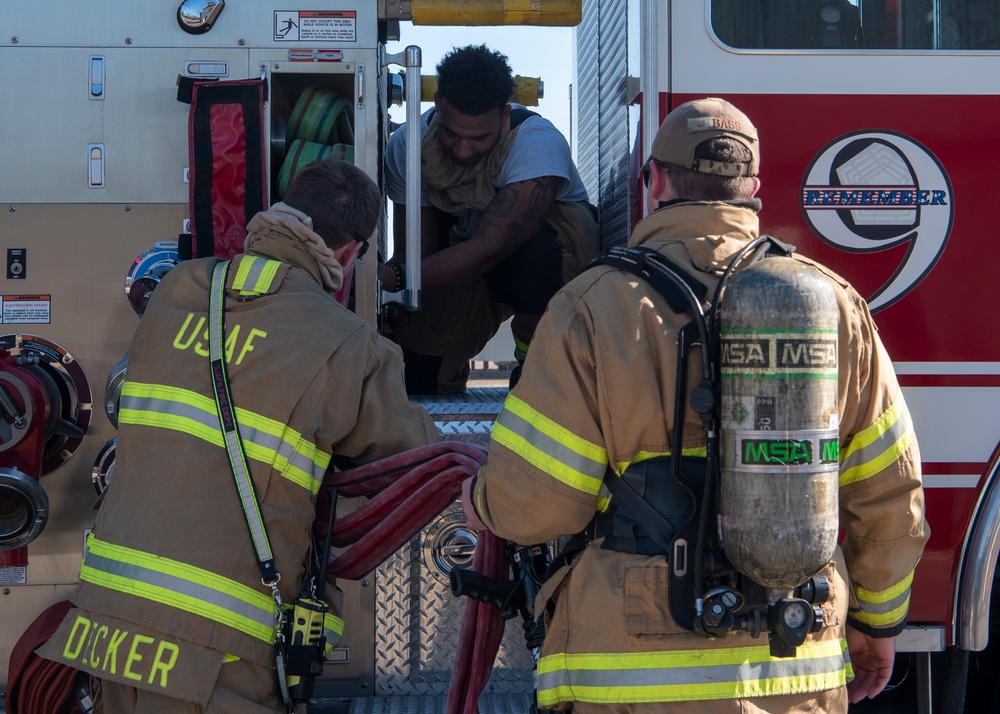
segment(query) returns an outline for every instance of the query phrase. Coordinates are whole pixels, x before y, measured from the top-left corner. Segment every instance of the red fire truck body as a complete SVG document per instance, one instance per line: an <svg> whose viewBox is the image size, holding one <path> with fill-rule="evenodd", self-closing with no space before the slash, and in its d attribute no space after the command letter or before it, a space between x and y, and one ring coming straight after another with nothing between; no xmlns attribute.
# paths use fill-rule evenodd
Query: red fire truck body
<svg viewBox="0 0 1000 714"><path fill-rule="evenodd" d="M604 232L622 236L646 208L637 168L646 159L656 127L669 110L690 99L719 95L742 109L758 128L761 145L761 228L842 274L866 297L898 375L919 441L931 538L913 580L908 629L899 640L899 650L919 653L917 663L930 664L930 652L965 654L987 648L994 573L1000 540L997 468L1000 439L1000 336L995 328L995 288L990 264L995 220L991 191L997 185L1000 47L1000 8L983 3L820 0L815 2L705 0L701 2L601 0L588 9L577 33L577 148L588 189L599 204Z"/></svg>

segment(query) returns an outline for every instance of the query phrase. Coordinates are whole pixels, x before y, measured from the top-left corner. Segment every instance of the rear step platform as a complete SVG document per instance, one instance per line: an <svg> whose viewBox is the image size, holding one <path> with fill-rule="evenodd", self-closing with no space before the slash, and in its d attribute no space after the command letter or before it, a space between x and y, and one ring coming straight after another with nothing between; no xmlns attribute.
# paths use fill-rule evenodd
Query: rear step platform
<svg viewBox="0 0 1000 714"><path fill-rule="evenodd" d="M349 660L342 666L328 662L323 676L316 683L316 696L308 706L309 714L444 714L465 604L451 595L448 574L453 567L470 567L477 534L467 528L459 500L454 502L403 548L388 559L364 581L361 588L373 610L371 631L362 622L346 622L345 642L334 652ZM414 396L410 398L428 411L446 439L488 446L492 426L508 394L508 374L474 372L468 389L464 394ZM526 647L519 617L508 621L491 677L480 699L480 714L524 714L532 709L534 682L532 658ZM373 652L359 641L374 639ZM344 583L345 591L356 583Z"/></svg>

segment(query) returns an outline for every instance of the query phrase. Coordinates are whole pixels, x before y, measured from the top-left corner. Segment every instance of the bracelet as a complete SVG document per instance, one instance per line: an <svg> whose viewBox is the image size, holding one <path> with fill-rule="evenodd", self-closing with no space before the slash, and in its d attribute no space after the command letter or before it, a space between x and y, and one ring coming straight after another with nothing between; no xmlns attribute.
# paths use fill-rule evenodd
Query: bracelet
<svg viewBox="0 0 1000 714"><path fill-rule="evenodd" d="M392 269L395 275L396 283L393 292L397 292L403 290L405 287L405 271L402 265L396 262L389 262L385 264Z"/></svg>

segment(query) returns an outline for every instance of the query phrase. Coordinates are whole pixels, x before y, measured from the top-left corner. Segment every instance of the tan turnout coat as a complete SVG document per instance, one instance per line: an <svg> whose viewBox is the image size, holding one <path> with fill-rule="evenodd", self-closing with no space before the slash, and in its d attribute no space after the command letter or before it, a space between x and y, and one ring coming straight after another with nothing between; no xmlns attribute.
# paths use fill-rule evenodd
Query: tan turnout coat
<svg viewBox="0 0 1000 714"><path fill-rule="evenodd" d="M910 580L929 533L924 517L918 448L899 385L863 299L842 278L817 265L833 286L839 309L840 522L845 538L828 570L835 590L822 610L833 626L811 636L792 661L768 657L766 639L739 634L720 640L705 640L679 627L668 612L666 559L608 551L591 544L574 562L554 575L538 597L537 608L549 607L539 672L539 704L582 712L725 712L846 711L845 681L851 676L843 633L846 622L877 636L896 634L905 623ZM627 465L671 452L677 330L691 318L673 313L662 296L643 280L607 265L588 270L555 295L537 329L520 383L511 393L493 432L489 462L479 474L472 494L478 513L495 534L525 544L543 542L583 530L609 497L601 482L609 463L619 475ZM759 232L756 213L745 205L682 201L661 208L639 224L630 242L656 250L713 289L732 256ZM688 408L684 449L705 446L701 422Z"/></svg>
<svg viewBox="0 0 1000 714"><path fill-rule="evenodd" d="M201 704L207 703L224 662L238 660L274 670L274 605L269 588L263 585L221 434L210 378L206 316L214 257L180 263L160 283L134 337L122 399L116 469L87 548L72 611L48 648L46 655L114 682ZM229 273L225 315L227 366L233 399L257 498L281 580L278 586L284 603L294 602L303 583L318 488L333 456L360 465L440 439L425 410L409 403L404 393L401 352L323 290L316 262L297 240L277 230L258 239L254 254L235 257ZM271 276L261 278L262 295L231 289L242 274L248 288L265 265ZM336 618L340 616L340 601L332 581L327 592Z"/></svg>

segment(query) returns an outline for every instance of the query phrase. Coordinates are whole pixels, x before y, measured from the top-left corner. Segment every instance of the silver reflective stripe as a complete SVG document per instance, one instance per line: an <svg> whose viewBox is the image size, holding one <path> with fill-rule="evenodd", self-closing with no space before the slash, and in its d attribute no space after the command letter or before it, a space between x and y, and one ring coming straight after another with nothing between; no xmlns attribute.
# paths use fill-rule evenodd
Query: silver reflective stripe
<svg viewBox="0 0 1000 714"><path fill-rule="evenodd" d="M245 591L248 597L260 602L259 606L209 585L154 570L149 568L96 554L90 549L85 554L81 580L93 580L85 575L87 568L184 596L159 599L137 594L134 590L121 589L122 592L153 600L203 617L207 617L205 608L198 606L203 603L228 611L259 625L261 632L273 632L275 619L273 602L270 597L254 592L245 586L217 575L212 576L222 586ZM269 642L267 638L260 638L258 633L237 627L246 633ZM186 602L185 597L198 602ZM109 587L98 581L99 585Z"/></svg>
<svg viewBox="0 0 1000 714"><path fill-rule="evenodd" d="M252 484L252 478L243 453L239 435L237 430L223 433L242 507L246 517L259 561L274 560L270 547L263 520Z"/></svg>
<svg viewBox="0 0 1000 714"><path fill-rule="evenodd" d="M851 587L858 600L861 609L853 612L853 617L865 624L876 627L886 627L896 624L905 617L908 608L914 571L912 569L901 581L881 591L874 592L855 584Z"/></svg>
<svg viewBox="0 0 1000 714"><path fill-rule="evenodd" d="M497 422L515 435L520 437L539 450L572 470L596 480L598 489L608 466L606 461L602 462L591 459L568 447L512 411L505 408L498 417Z"/></svg>
<svg viewBox="0 0 1000 714"><path fill-rule="evenodd" d="M234 283L233 287L243 293L261 294L267 286L262 287L258 285L262 274L268 263L266 259L257 258L248 256L241 259L244 261L250 261L250 266L245 278L239 285Z"/></svg>
<svg viewBox="0 0 1000 714"><path fill-rule="evenodd" d="M293 445L277 436L253 427L241 422L239 428L239 432L244 442L249 442L273 452L286 461L289 465L311 476L315 480L317 488L321 483L326 472L326 468L318 464L307 456L297 451Z"/></svg>
<svg viewBox="0 0 1000 714"><path fill-rule="evenodd" d="M138 413L170 416L193 423L178 423L174 420L156 420L155 427L181 429L191 435L223 445L217 408L211 400L188 390L132 383L126 383L120 402L120 419L123 423L150 422L137 419ZM238 408L236 412L239 423L239 432L243 442L269 451L265 458L259 452L250 455L276 468L277 458L283 458L289 466L281 470L283 475L302 485L301 480L288 474L289 468L297 469L307 475L313 482L311 490L316 491L321 483L326 471L326 465L318 463L296 449L295 445L274 434L251 426L246 423L256 421L273 424L276 429L280 424L261 415ZM158 391L178 396L174 398L135 395L131 392L138 389ZM295 434L296 441L300 444L306 443L299 434ZM204 409L191 402L204 403ZM327 456L322 452L316 451L318 456Z"/></svg>
<svg viewBox="0 0 1000 714"><path fill-rule="evenodd" d="M123 394L120 403L120 411L147 412L159 415L167 415L192 421L211 430L215 434L221 432L217 411L209 412L187 403L171 399Z"/></svg>
<svg viewBox="0 0 1000 714"><path fill-rule="evenodd" d="M903 438L912 433L912 422L901 391L894 404L879 417L879 422L860 433L854 435L852 444L848 447L847 454L841 463L842 485L861 480L877 473L896 461L901 454L910 446L909 441ZM888 421L894 417L896 418L880 435L876 430L881 427L880 421ZM854 448L874 431L875 439L860 448Z"/></svg>
<svg viewBox="0 0 1000 714"><path fill-rule="evenodd" d="M225 287L224 283L227 269L230 265L229 261L222 261L216 265L213 274L210 295L209 323L210 335L210 360L214 361L223 358L224 328Z"/></svg>
<svg viewBox="0 0 1000 714"><path fill-rule="evenodd" d="M858 599L862 609L866 613L874 615L884 615L904 606L911 595L909 587L903 592L888 601L878 602L864 598L855 587L855 594Z"/></svg>
<svg viewBox="0 0 1000 714"><path fill-rule="evenodd" d="M712 695L702 698L733 698L745 695L747 682L772 682L753 688L761 690L769 695L817 690L829 687L829 675L839 675L845 672L845 658L841 655L832 655L824 657L713 665L711 661L715 651L704 650L704 660L685 667L612 668L616 656L608 655L603 661L606 666L598 668L564 669L539 674L538 693L559 689L562 695L567 691L583 690L578 701L589 701L605 703L650 701L640 698L637 690L648 688L676 687L677 691L673 697L670 692L657 691L664 701L691 700L693 688L710 686ZM596 692L596 698L583 694L587 689ZM801 678L815 679L815 688Z"/></svg>

